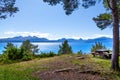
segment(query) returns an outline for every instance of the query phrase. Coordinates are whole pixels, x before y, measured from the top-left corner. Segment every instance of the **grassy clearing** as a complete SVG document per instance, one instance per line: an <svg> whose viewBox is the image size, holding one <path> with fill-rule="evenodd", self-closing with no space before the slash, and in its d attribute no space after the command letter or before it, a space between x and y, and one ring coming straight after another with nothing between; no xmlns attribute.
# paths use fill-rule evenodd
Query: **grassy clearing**
<svg viewBox="0 0 120 80"><path fill-rule="evenodd" d="M26 65L26 63L21 63L23 64L19 63L13 63L15 64L4 65L0 65L0 79L3 80L37 80L35 78L31 78L31 75L30 75L32 72L33 70L34 69L28 66L30 64Z"/></svg>
<svg viewBox="0 0 120 80"><path fill-rule="evenodd" d="M48 59L47 58L45 59L40 59L42 60L37 59L30 61L20 62L20 63L6 64L0 65L0 80L38 80L38 79L32 76L32 72L39 70L44 70L45 68L46 67L41 67L40 64L43 63L47 63Z"/></svg>
<svg viewBox="0 0 120 80"><path fill-rule="evenodd" d="M38 74L33 76L33 74L40 71L45 71L43 72L49 71L53 71L59 69L71 67L75 67L79 68L80 71L89 70L95 71L100 73L99 75L104 78L110 80L120 80L120 78L118 74L118 72L114 72L110 70L110 60L106 60L98 58L93 58L92 56L86 55L82 56L76 55L60 55L62 56L57 56L49 58L36 59L34 60L22 62L10 64L4 64L0 65L0 80L40 80L39 72Z"/></svg>

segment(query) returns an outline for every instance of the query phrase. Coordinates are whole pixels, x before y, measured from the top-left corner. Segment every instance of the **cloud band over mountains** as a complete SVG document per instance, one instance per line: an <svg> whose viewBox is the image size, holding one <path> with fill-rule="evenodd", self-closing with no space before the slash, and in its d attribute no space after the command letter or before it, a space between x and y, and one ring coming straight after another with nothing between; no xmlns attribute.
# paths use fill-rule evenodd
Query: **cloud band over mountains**
<svg viewBox="0 0 120 80"><path fill-rule="evenodd" d="M47 33L35 32L26 32L28 31L24 32L10 31L6 31L8 32L4 32L4 36L0 36L0 38L8 38L9 36L9 38L17 36L23 36L21 37L32 36L32 37L35 36L41 38L45 38L49 39L53 40L52 39L56 40L62 38L67 38L80 39L80 38L85 39L92 39L100 37L107 37L112 38L112 36L110 35L96 34L89 36L83 35L85 36L77 35L69 35L71 34L60 35L56 34L58 33L54 34Z"/></svg>
<svg viewBox="0 0 120 80"><path fill-rule="evenodd" d="M51 34L47 33L43 33L37 32L17 32L9 31L11 32L6 32L3 34L8 35L12 37L17 36L24 36L22 37L28 36L32 36L43 37L47 37Z"/></svg>

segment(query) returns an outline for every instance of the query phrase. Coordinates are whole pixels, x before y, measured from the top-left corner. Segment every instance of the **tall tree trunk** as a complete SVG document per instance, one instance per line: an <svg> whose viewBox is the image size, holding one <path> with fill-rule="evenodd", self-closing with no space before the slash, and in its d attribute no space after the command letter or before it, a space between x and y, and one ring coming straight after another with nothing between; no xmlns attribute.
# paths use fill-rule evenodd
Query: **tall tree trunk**
<svg viewBox="0 0 120 80"><path fill-rule="evenodd" d="M111 3L112 10L113 24L113 50L112 59L112 63L111 68L114 70L118 70L119 68L119 18L118 11L117 4L116 0L111 0L110 4Z"/></svg>

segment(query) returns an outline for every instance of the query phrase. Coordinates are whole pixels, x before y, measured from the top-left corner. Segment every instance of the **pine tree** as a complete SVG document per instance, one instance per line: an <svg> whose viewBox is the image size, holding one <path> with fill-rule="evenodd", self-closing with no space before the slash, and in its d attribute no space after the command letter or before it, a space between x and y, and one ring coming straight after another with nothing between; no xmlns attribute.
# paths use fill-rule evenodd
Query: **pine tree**
<svg viewBox="0 0 120 80"><path fill-rule="evenodd" d="M59 46L60 50L59 48L58 54L68 54L72 53L72 49L70 45L69 47L68 41L66 40L62 43L63 44Z"/></svg>

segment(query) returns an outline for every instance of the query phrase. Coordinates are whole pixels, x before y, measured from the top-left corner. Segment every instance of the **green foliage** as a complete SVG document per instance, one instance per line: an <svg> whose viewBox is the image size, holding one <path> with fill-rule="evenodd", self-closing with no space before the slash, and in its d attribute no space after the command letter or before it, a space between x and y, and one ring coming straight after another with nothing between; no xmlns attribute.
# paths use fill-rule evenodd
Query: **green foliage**
<svg viewBox="0 0 120 80"><path fill-rule="evenodd" d="M112 14L114 14L109 10L112 10L112 8L110 4L110 0L103 0L103 4L106 10L107 12L108 10L108 12L100 14L99 15L99 16L93 18L93 19L95 22L98 28L102 29L101 30L106 28L111 25L113 21L112 16L113 18ZM117 5L116 5L118 9L118 16L120 20L120 4L119 6L120 2L119 0L118 0L116 1Z"/></svg>
<svg viewBox="0 0 120 80"><path fill-rule="evenodd" d="M29 40L27 40L23 42L21 46L21 48L24 52L26 54L34 54L35 56L35 53L38 53L39 49L38 50L38 45L35 45L31 44Z"/></svg>
<svg viewBox="0 0 120 80"><path fill-rule="evenodd" d="M83 55L84 53L83 54L82 50L81 50L76 53L79 55Z"/></svg>
<svg viewBox="0 0 120 80"><path fill-rule="evenodd" d="M23 42L21 46L21 49L23 53L23 59L21 60L29 60L33 59L33 55L34 57L36 52L37 53L39 49L38 50L38 45L35 45L31 44L29 40L27 40Z"/></svg>
<svg viewBox="0 0 120 80"><path fill-rule="evenodd" d="M21 46L21 47L23 50L25 54L31 54L32 52L32 45L29 40L27 40L23 42Z"/></svg>
<svg viewBox="0 0 120 80"><path fill-rule="evenodd" d="M45 53L46 52L41 52L39 55L40 58L53 57L57 55L55 53L50 51L51 52Z"/></svg>
<svg viewBox="0 0 120 80"><path fill-rule="evenodd" d="M12 47L8 49L7 50L8 55L8 59L12 60L16 60L18 55L17 54L17 48L13 46L14 47Z"/></svg>
<svg viewBox="0 0 120 80"><path fill-rule="evenodd" d="M33 55L34 54L25 54L24 52L22 60L25 61L32 60L34 58Z"/></svg>
<svg viewBox="0 0 120 80"><path fill-rule="evenodd" d="M87 8L91 6L94 6L97 1L95 0L81 0L83 1L79 0L42 0L47 3L48 3L48 4L53 6L54 5L61 4L63 6L63 10L64 9L66 14L69 15L75 10L79 8L79 5L84 6L82 7Z"/></svg>
<svg viewBox="0 0 120 80"><path fill-rule="evenodd" d="M92 45L91 52L93 52L99 49L106 49L105 45L104 47L103 44L100 42L96 43L94 44L96 45Z"/></svg>
<svg viewBox="0 0 120 80"><path fill-rule="evenodd" d="M43 1L48 3L48 4L53 6L54 5L59 4L63 5L63 9L64 9L66 14L68 15L72 13L75 9L77 9L79 4L79 0L43 0Z"/></svg>
<svg viewBox="0 0 120 80"><path fill-rule="evenodd" d="M38 46L31 44L29 40L26 40L26 42L25 40L19 48L15 46L11 43L8 43L5 47L5 52L4 50L2 56L1 54L2 59L0 61L2 61L6 63L8 63L12 61L20 61L24 60L24 61L33 59L35 55L36 51L37 53L39 49L38 50Z"/></svg>
<svg viewBox="0 0 120 80"><path fill-rule="evenodd" d="M60 50L59 48L58 54L68 54L72 53L72 49L70 45L69 47L68 41L66 40L62 43L63 44L59 46Z"/></svg>
<svg viewBox="0 0 120 80"><path fill-rule="evenodd" d="M101 14L95 18L95 16L93 19L95 22L98 28L100 28L102 30L109 26L110 24L111 26L112 20L112 15L109 13L104 13L102 14Z"/></svg>
<svg viewBox="0 0 120 80"><path fill-rule="evenodd" d="M5 48L5 50L3 54L6 59L11 60L17 60L22 58L23 56L22 52L21 51L21 50L16 47L11 43L8 43Z"/></svg>
<svg viewBox="0 0 120 80"><path fill-rule="evenodd" d="M36 52L37 54L39 50L38 48L38 45L32 45L32 52L34 56Z"/></svg>
<svg viewBox="0 0 120 80"><path fill-rule="evenodd" d="M18 10L17 6L16 8L15 5L16 0L0 0L0 18L5 19L8 15L11 16L12 16L14 12L15 14Z"/></svg>

